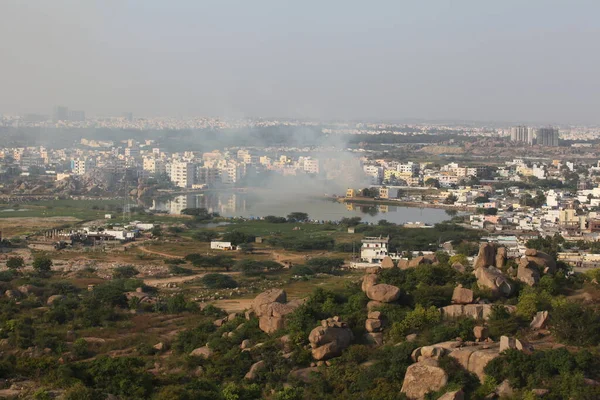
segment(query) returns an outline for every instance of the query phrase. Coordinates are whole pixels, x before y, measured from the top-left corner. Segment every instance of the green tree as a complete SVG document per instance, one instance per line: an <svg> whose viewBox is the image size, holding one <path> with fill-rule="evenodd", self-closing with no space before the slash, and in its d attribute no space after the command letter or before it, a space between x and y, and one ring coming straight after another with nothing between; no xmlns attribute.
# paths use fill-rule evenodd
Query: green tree
<svg viewBox="0 0 600 400"><path fill-rule="evenodd" d="M35 270L40 273L50 272L53 264L52 260L47 256L45 255L39 255L35 257L32 265L34 269Z"/></svg>
<svg viewBox="0 0 600 400"><path fill-rule="evenodd" d="M24 267L25 263L23 258L19 256L12 256L11 258L10 256L6 262L6 266L10 269L18 269Z"/></svg>
<svg viewBox="0 0 600 400"><path fill-rule="evenodd" d="M305 222L309 219L309 215L307 213L303 212L293 212L287 215L287 217L288 221L293 222Z"/></svg>

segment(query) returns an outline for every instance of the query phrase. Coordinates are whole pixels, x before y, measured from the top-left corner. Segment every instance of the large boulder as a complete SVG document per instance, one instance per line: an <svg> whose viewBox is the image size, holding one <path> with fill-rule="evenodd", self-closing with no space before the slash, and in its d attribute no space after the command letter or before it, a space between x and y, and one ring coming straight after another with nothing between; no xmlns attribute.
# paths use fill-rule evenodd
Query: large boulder
<svg viewBox="0 0 600 400"><path fill-rule="evenodd" d="M265 361L261 360L252 365L249 370L246 374L244 378L248 380L253 380L257 378L258 373L266 367Z"/></svg>
<svg viewBox="0 0 600 400"><path fill-rule="evenodd" d="M440 400L464 400L464 393L461 388L459 390L447 392L437 399Z"/></svg>
<svg viewBox="0 0 600 400"><path fill-rule="evenodd" d="M254 300L253 299L252 308L256 315L259 316L267 312L268 305L269 305L275 302L280 303L287 303L287 295L285 291L281 289L271 289L259 294Z"/></svg>
<svg viewBox="0 0 600 400"><path fill-rule="evenodd" d="M507 277L504 276L500 270L492 266L482 267L475 269L474 273L477 279L478 286L481 288L487 288L491 289L494 293L499 294L509 295L513 289Z"/></svg>
<svg viewBox="0 0 600 400"><path fill-rule="evenodd" d="M456 349L449 354L449 356L457 360L462 367L478 376L478 377L482 383L485 378L484 368L490 361L499 356L498 346L494 345L489 348L484 349L483 346L468 346Z"/></svg>
<svg viewBox="0 0 600 400"><path fill-rule="evenodd" d="M213 353L211 349L207 346L202 346L204 347L196 348L188 355L196 357L206 358L210 357Z"/></svg>
<svg viewBox="0 0 600 400"><path fill-rule="evenodd" d="M293 301L286 303L287 297L286 292L280 289L270 289L258 295L254 300L252 306L253 311L259 319L259 325L260 329L267 333L273 333L285 327L285 316L293 312L302 302L297 301Z"/></svg>
<svg viewBox="0 0 600 400"><path fill-rule="evenodd" d="M507 258L507 251L505 247L498 247L496 250L495 264L496 268L503 268Z"/></svg>
<svg viewBox="0 0 600 400"><path fill-rule="evenodd" d="M525 341L511 337L505 336L501 336L500 341L500 346L499 351L500 353L506 350L510 349L514 349L530 354L534 350L532 345Z"/></svg>
<svg viewBox="0 0 600 400"><path fill-rule="evenodd" d="M540 275L537 267L526 258L525 257L520 260L518 264L517 275L517 279L522 282L530 286L537 285L540 279Z"/></svg>
<svg viewBox="0 0 600 400"><path fill-rule="evenodd" d="M452 303L457 304L468 304L473 302L473 291L469 289L461 287L463 285L459 285L454 289L452 297Z"/></svg>
<svg viewBox="0 0 600 400"><path fill-rule="evenodd" d="M362 291L366 293L368 289L372 286L376 285L378 282L378 275L376 274L366 274L363 278L361 287Z"/></svg>
<svg viewBox="0 0 600 400"><path fill-rule="evenodd" d="M366 292L367 296L370 300L379 301L379 302L388 303L396 301L400 296L400 289L396 286L385 284L376 284L368 287Z"/></svg>
<svg viewBox="0 0 600 400"><path fill-rule="evenodd" d="M468 317L479 320L487 320L491 315L493 308L493 304L469 304L465 305L457 304L446 306L439 309L441 313L442 318L448 319L464 317ZM514 312L516 308L515 306L505 305L505 309L509 312Z"/></svg>
<svg viewBox="0 0 600 400"><path fill-rule="evenodd" d="M347 327L346 323L340 321L339 317L334 317L321 321L321 326L314 328L310 333L308 338L312 349L313 358L317 360L324 360L338 356L349 346L354 338L351 330Z"/></svg>
<svg viewBox="0 0 600 400"><path fill-rule="evenodd" d="M52 305L61 301L66 297L63 295L51 295L47 300L47 305Z"/></svg>
<svg viewBox="0 0 600 400"><path fill-rule="evenodd" d="M392 268L395 266L393 261L391 257L387 256L383 258L381 264L381 268L386 269Z"/></svg>
<svg viewBox="0 0 600 400"><path fill-rule="evenodd" d="M530 324L530 328L533 330L537 330L545 328L548 320L549 315L548 311L541 311L536 313L536 314L533 318Z"/></svg>
<svg viewBox="0 0 600 400"><path fill-rule="evenodd" d="M535 249L526 249L525 256L528 261L534 264L544 273L548 273L553 274L556 272L557 268L556 262L553 257L543 252L539 251Z"/></svg>
<svg viewBox="0 0 600 400"><path fill-rule="evenodd" d="M401 390L409 399L423 399L427 393L438 391L446 385L448 381L448 376L445 371L441 368L436 360L426 358L419 362L413 364L408 367L406 372Z"/></svg>
<svg viewBox="0 0 600 400"><path fill-rule="evenodd" d="M480 243L479 251L474 264L474 270L482 267L493 266L496 264L496 250L495 246L491 243Z"/></svg>

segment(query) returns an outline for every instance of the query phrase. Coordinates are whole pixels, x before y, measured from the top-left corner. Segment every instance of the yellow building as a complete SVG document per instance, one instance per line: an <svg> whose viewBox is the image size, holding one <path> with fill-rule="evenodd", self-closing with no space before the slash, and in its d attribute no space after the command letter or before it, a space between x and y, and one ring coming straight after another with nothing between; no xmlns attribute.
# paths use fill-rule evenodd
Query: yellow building
<svg viewBox="0 0 600 400"><path fill-rule="evenodd" d="M348 188L346 194L346 198L351 198L355 197L356 194L355 189Z"/></svg>

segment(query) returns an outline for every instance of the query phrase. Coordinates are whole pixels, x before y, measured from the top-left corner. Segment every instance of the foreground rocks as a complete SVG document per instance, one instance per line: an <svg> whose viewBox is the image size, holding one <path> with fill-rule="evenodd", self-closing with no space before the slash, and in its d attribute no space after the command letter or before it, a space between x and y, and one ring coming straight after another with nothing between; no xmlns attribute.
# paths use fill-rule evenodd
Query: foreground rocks
<svg viewBox="0 0 600 400"><path fill-rule="evenodd" d="M286 292L280 289L270 289L258 295L254 300L252 306L253 311L259 319L259 328L266 333L273 333L285 327L285 316L293 312L301 303L297 302L287 302L287 297Z"/></svg>
<svg viewBox="0 0 600 400"><path fill-rule="evenodd" d="M452 303L457 304L469 304L473 302L473 291L469 289L461 287L463 285L459 285L454 289L452 297Z"/></svg>
<svg viewBox="0 0 600 400"><path fill-rule="evenodd" d="M535 265L545 274L553 274L556 272L557 268L556 262L553 257L543 252L539 251L535 249L527 249L525 253L526 259L531 263Z"/></svg>
<svg viewBox="0 0 600 400"><path fill-rule="evenodd" d="M388 303L393 302L399 299L401 292L399 288L395 286L386 284L380 284L378 276L376 273L368 273L363 278L361 288L370 300L379 303Z"/></svg>
<svg viewBox="0 0 600 400"><path fill-rule="evenodd" d="M491 315L493 307L493 304L469 304L465 305L459 304L454 304L452 305L446 306L439 309L443 318L447 319L452 318L469 317L475 319L487 320ZM514 312L517 307L510 305L504 305L505 309L509 312Z"/></svg>
<svg viewBox="0 0 600 400"><path fill-rule="evenodd" d="M513 289L508 278L504 276L500 270L492 266L488 266L475 269L474 273L477 279L477 283L480 288L486 288L491 289L494 294L510 295Z"/></svg>
<svg viewBox="0 0 600 400"><path fill-rule="evenodd" d="M312 355L314 359L319 361L324 360L341 355L342 351L348 347L354 338L352 332L348 327L346 323L341 321L338 316L321 321L321 326L313 329L310 333L308 338L312 349Z"/></svg>
<svg viewBox="0 0 600 400"><path fill-rule="evenodd" d="M439 390L447 384L448 380L448 376L445 371L441 368L436 360L430 358L426 358L408 367L406 372L401 390L409 399L423 399L428 392L434 392Z"/></svg>
<svg viewBox="0 0 600 400"><path fill-rule="evenodd" d="M535 264L530 262L525 256L519 260L517 272L517 279L522 282L530 286L537 285L540 279L540 274L538 268Z"/></svg>
<svg viewBox="0 0 600 400"><path fill-rule="evenodd" d="M545 328L548 320L549 315L548 311L541 311L536 313L536 314L533 318L530 324L530 328L533 330L537 330Z"/></svg>

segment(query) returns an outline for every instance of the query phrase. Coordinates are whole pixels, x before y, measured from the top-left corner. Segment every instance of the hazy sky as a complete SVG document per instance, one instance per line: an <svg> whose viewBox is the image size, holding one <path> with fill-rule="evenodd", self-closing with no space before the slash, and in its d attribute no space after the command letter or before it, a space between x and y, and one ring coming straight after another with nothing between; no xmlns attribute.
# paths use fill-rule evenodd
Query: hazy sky
<svg viewBox="0 0 600 400"><path fill-rule="evenodd" d="M97 0L0 0L0 113L39 112L49 114L53 106L59 104L86 111L88 115L110 115L132 110L137 116L189 116L193 115L314 117L323 118L406 118L600 123L600 1L505 0L373 1L315 1Z"/></svg>

